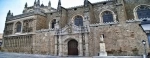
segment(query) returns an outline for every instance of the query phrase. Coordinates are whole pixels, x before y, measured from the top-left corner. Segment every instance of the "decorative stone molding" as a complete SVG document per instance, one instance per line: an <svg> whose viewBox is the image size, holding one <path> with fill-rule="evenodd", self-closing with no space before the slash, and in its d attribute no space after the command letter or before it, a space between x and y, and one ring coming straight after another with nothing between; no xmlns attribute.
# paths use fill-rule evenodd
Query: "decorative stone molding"
<svg viewBox="0 0 150 58"><path fill-rule="evenodd" d="M26 35L30 35L34 34L32 35L36 34L32 32L30 33L23 33L10 35L6 35L3 37L8 37L15 36Z"/></svg>
<svg viewBox="0 0 150 58"><path fill-rule="evenodd" d="M40 29L42 30L37 30L36 33L39 33L48 32L52 30L55 30L53 29Z"/></svg>
<svg viewBox="0 0 150 58"><path fill-rule="evenodd" d="M103 20L102 13L106 11L110 11L112 13L114 22L117 22L116 18L116 14L111 10L109 9L105 9L101 11L99 15L100 23L103 23Z"/></svg>
<svg viewBox="0 0 150 58"><path fill-rule="evenodd" d="M140 22L146 19L146 20L150 20L150 18L144 18L140 19L132 19L126 20L126 23L129 23Z"/></svg>
<svg viewBox="0 0 150 58"><path fill-rule="evenodd" d="M75 17L77 16L81 16L83 20L83 25L84 23L84 16L80 14L76 14L78 15L74 15L71 20L71 22L74 26L75 25L74 22Z"/></svg>
<svg viewBox="0 0 150 58"><path fill-rule="evenodd" d="M15 25L14 26L14 30L13 30L15 34L19 34L22 33L23 27L23 21L18 21L14 23ZM17 28L17 23L21 23L21 31L20 32L16 32Z"/></svg>
<svg viewBox="0 0 150 58"><path fill-rule="evenodd" d="M90 24L90 27L96 27L101 26L114 25L119 24L119 22L117 20L116 22L112 22L100 23Z"/></svg>
<svg viewBox="0 0 150 58"><path fill-rule="evenodd" d="M134 18L135 20L139 20L137 13L138 6L139 8L140 6L143 5L150 7L150 5L144 4L143 4L136 6L133 10Z"/></svg>
<svg viewBox="0 0 150 58"><path fill-rule="evenodd" d="M44 13L40 12L32 12L28 13L25 13L11 17L8 17L8 21L19 19L27 17L32 16L36 14L43 15L41 16L46 16Z"/></svg>
<svg viewBox="0 0 150 58"><path fill-rule="evenodd" d="M75 37L76 36L66 36L63 40L62 38L63 46L64 47L67 49L63 49L63 52L64 56L68 54L68 42L71 40L76 40L78 43L78 51L82 50L81 49L81 45L80 47L81 43L80 42L79 43L80 39ZM78 54L81 54L81 52L78 52Z"/></svg>

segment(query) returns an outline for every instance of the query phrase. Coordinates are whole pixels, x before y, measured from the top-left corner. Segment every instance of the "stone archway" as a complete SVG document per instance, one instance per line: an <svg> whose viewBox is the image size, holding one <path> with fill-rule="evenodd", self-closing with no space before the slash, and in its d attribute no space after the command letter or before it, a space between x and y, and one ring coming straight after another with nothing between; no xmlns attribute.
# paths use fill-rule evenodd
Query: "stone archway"
<svg viewBox="0 0 150 58"><path fill-rule="evenodd" d="M78 42L77 41L72 39L73 40L68 41L68 55L78 55Z"/></svg>

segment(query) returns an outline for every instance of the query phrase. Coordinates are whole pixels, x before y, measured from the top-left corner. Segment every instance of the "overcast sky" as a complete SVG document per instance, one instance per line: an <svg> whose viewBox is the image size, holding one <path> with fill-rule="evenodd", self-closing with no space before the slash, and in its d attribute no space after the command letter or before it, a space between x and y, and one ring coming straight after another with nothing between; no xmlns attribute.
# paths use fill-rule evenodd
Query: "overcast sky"
<svg viewBox="0 0 150 58"><path fill-rule="evenodd" d="M7 14L10 9L11 11L14 15L16 15L22 14L22 12L24 8L25 3L27 2L28 6L33 6L35 0L0 0L0 33L3 33L5 23L6 17ZM83 1L85 0L61 0L62 3L61 3L63 7L67 8L70 7L81 5L83 5ZM45 5L48 5L48 2L51 1L51 3L52 7L57 8L58 0L41 0L39 1ZM105 1L103 0L89 0L91 3L100 2L101 1Z"/></svg>

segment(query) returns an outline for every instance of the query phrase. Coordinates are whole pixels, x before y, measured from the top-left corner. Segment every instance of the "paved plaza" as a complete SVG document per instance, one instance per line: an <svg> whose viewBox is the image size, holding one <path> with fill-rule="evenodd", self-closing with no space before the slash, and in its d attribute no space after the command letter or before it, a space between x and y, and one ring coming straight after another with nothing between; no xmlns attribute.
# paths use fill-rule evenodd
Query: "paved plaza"
<svg viewBox="0 0 150 58"><path fill-rule="evenodd" d="M29 54L17 53L10 53L4 52L0 52L0 58L56 58L58 57L47 55L43 55L33 54Z"/></svg>

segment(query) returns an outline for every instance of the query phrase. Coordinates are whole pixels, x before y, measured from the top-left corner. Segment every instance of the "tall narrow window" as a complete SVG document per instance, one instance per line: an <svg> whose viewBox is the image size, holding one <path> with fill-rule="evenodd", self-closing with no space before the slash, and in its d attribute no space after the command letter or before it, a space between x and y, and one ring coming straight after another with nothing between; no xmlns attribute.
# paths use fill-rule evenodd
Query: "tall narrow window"
<svg viewBox="0 0 150 58"><path fill-rule="evenodd" d="M139 6L137 10L137 14L139 19L144 18L150 18L150 7L149 7L145 5L140 5L142 6Z"/></svg>
<svg viewBox="0 0 150 58"><path fill-rule="evenodd" d="M83 20L82 16L76 15L78 16L75 16L74 20L74 24L77 26L83 26Z"/></svg>
<svg viewBox="0 0 150 58"><path fill-rule="evenodd" d="M109 11L105 11L102 13L103 21L104 23L109 22L113 22L114 20L113 21L113 16L111 12Z"/></svg>
<svg viewBox="0 0 150 58"><path fill-rule="evenodd" d="M21 32L21 24L22 23L18 22L16 24L16 32Z"/></svg>
<svg viewBox="0 0 150 58"><path fill-rule="evenodd" d="M53 19L52 21L51 28L55 28L56 20L57 19Z"/></svg>

